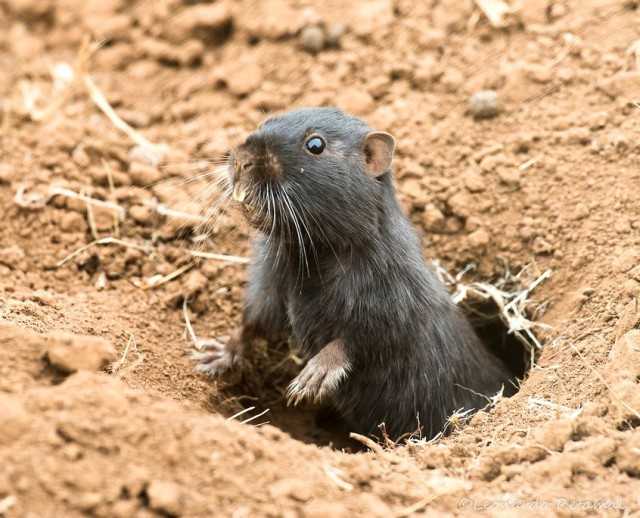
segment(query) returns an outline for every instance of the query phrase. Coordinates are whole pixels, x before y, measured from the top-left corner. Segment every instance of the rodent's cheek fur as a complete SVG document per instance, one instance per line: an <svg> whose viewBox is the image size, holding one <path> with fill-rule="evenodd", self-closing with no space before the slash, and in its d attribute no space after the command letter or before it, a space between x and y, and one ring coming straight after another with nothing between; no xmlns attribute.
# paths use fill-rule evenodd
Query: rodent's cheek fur
<svg viewBox="0 0 640 518"><path fill-rule="evenodd" d="M333 247L354 242L365 236L370 236L377 232L378 213L382 195L382 185L363 174L359 175L343 175L341 168L326 168L323 172L307 171L303 174L288 177L283 183L284 189L291 199L295 209L306 219L307 229L315 240L330 241Z"/></svg>

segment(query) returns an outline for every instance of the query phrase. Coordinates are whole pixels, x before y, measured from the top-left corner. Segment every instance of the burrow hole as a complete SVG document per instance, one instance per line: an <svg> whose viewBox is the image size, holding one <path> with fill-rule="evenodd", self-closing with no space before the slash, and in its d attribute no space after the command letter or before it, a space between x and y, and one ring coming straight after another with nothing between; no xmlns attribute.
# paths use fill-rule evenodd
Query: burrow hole
<svg viewBox="0 0 640 518"><path fill-rule="evenodd" d="M257 346L255 353L250 360L251 367L243 372L242 378L226 388L224 392L238 401L246 408L256 407L252 413L243 414L241 421L268 408L270 411L250 423L256 425L266 422L281 429L293 438L302 442L348 451L361 451L362 445L350 439L347 426L336 412L328 406L320 407L313 406L289 407L285 404L284 394L289 381L295 377L301 366L290 344L284 342L274 344L265 342ZM535 358L531 353L531 349L524 344L513 334L508 332L508 327L499 316L499 310L494 301L467 302L461 308L468 318L481 340L485 343L491 354L498 356L508 368L516 380L524 380ZM520 383L516 382L512 389L511 394L518 391Z"/></svg>

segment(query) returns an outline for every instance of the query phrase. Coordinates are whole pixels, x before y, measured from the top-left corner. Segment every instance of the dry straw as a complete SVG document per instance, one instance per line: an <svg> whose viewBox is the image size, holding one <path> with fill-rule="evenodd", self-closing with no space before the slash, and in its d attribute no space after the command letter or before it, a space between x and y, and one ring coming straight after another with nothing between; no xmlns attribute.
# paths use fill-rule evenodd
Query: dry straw
<svg viewBox="0 0 640 518"><path fill-rule="evenodd" d="M494 284L483 282L474 282L467 284L462 281L462 277L469 271L469 267L465 269L454 277L435 260L433 264L439 278L452 290L452 299L458 305L473 310L474 302L483 301L490 301L494 303L497 309L499 317L505 325L509 334L513 334L531 354L533 361L533 356L542 349L542 344L534 332L535 328L550 329L548 325L531 320L528 316L528 310L532 304L530 298L531 294L537 287L551 276L551 270L546 270L525 287L523 284L522 275L526 269L514 276L507 269L503 278ZM485 315L489 318L493 318L493 315Z"/></svg>

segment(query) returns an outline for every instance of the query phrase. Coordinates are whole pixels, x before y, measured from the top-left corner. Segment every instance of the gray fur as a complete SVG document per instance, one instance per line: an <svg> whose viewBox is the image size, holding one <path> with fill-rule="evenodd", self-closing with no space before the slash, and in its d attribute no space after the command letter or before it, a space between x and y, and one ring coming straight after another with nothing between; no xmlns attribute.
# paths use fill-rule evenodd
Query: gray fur
<svg viewBox="0 0 640 518"><path fill-rule="evenodd" d="M485 407L487 399L475 393L494 396L511 377L506 368L485 348L449 296L447 290L425 264L417 237L398 205L390 171L375 179L365 173L364 139L371 130L363 121L331 108L313 108L294 111L265 121L241 148L250 150L258 163L267 152L277 157L282 173L274 177L260 165L251 172L253 223L262 231L257 240L246 297L243 326L253 334L270 335L290 333L308 359L333 340L342 339L350 369L330 398L355 432L375 434L382 422L391 438L417 430L420 422L423 436L432 437L444 428L447 417L456 411ZM288 194L294 210L308 229L301 232L307 261L302 258L300 240L287 210L283 208L283 190ZM304 140L311 133L321 134L328 144L324 153L315 157L304 150ZM278 208L275 220L264 207L267 182Z"/></svg>

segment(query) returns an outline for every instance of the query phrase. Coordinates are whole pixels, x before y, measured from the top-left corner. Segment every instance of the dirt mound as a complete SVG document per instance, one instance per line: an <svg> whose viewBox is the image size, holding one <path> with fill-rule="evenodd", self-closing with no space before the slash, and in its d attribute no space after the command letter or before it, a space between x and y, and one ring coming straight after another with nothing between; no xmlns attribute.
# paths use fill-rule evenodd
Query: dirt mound
<svg viewBox="0 0 640 518"><path fill-rule="evenodd" d="M640 207L637 202L640 81L637 2L535 1L513 12L490 11L498 2L376 0L365 3L325 2L321 7L289 0L196 2L0 0L0 163L0 409L0 516L81 516L408 516L414 514L625 515L640 511L640 405L638 385L640 378ZM292 412L283 406L282 389L301 364L287 344L257 344L250 372L241 379L208 380L194 373L187 319L198 338L227 336L239 321L251 233L238 215L226 208L211 222L208 215L217 198L208 175L227 149L271 112L296 106L336 104L395 136L398 142L395 170L401 202L421 234L426 259L437 259L452 273L474 264L466 279L495 282L526 267L523 277L535 279L549 268L553 275L534 292L535 318L551 327L539 332L546 345L519 391L432 444L417 438L405 446L379 445L358 453L341 428L327 425L311 407Z"/></svg>

